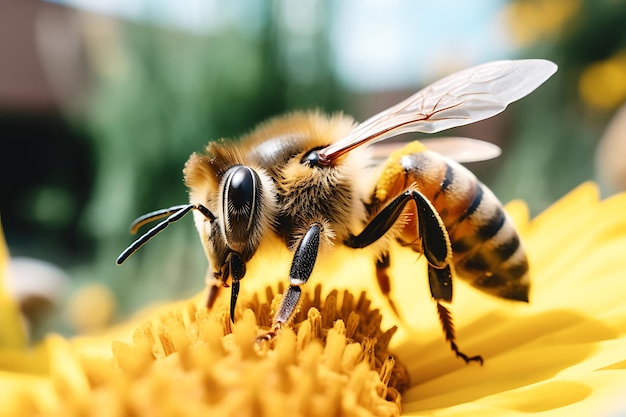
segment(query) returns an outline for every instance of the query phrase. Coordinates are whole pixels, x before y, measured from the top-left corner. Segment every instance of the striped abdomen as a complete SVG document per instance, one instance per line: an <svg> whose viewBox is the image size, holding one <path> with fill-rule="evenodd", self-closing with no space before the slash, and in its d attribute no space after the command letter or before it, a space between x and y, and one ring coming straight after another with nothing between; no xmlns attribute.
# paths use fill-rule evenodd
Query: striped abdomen
<svg viewBox="0 0 626 417"><path fill-rule="evenodd" d="M401 166L403 170L396 170L394 192L400 192L412 185L420 191L433 205L441 217L449 234L452 247L454 268L459 277L466 280L478 289L500 297L524 301L528 301L529 280L527 258L519 237L512 222L504 211L502 205L495 195L468 170L459 164L434 152L409 146L396 155L393 162ZM407 243L416 242L415 225L412 220L404 229L400 239Z"/></svg>

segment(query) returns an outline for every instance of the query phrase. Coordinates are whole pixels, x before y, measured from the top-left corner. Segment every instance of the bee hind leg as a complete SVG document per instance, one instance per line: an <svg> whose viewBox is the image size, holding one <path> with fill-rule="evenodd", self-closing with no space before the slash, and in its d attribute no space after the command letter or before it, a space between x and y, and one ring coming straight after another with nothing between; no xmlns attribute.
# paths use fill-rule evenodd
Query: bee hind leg
<svg viewBox="0 0 626 417"><path fill-rule="evenodd" d="M414 189L408 189L396 197L388 204L368 223L360 234L349 238L345 243L348 247L363 248L375 242L390 230L402 213L409 201L413 201L417 209L417 217L421 249L428 262L428 273L431 295L436 302L440 321L446 338L456 356L462 358L467 363L473 361L483 362L482 357L478 356L468 356L459 350L455 340L455 336L451 312L440 301L450 302L452 298L452 275L450 266L452 253L449 237L443 221L433 206L423 194Z"/></svg>
<svg viewBox="0 0 626 417"><path fill-rule="evenodd" d="M455 335L452 317L452 314L448 308L441 304L439 300L436 300L437 308L439 319L445 334L446 341L448 341L452 350L456 355L458 357L462 359L467 363L472 362L479 362L482 367L483 364L483 360L482 356L478 355L470 357L459 350L455 340Z"/></svg>

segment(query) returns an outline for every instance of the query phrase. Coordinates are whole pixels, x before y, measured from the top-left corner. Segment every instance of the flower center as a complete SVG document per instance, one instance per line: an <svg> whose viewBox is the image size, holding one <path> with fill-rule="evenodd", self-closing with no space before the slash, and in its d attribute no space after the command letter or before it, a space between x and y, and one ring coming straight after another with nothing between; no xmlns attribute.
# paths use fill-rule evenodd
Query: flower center
<svg viewBox="0 0 626 417"><path fill-rule="evenodd" d="M59 415L92 414L106 410L109 415L220 415L281 416L354 415L393 416L401 414L401 393L409 387L408 371L386 349L397 327L383 331L380 327L382 318L378 310L372 310L364 292L357 299L349 292L332 292L321 300L321 286L316 286L311 294L305 292L301 305L292 322L270 341L254 342L269 329L273 310L279 305L281 297L268 287L264 295L255 294L250 300L242 299L235 325L230 322L227 306L209 311L190 301L171 306L161 315L139 325L134 334L132 343L112 342L113 358L74 349L60 337L51 337L48 343L52 385L46 395L31 397L33 408Z"/></svg>
<svg viewBox="0 0 626 417"><path fill-rule="evenodd" d="M363 415L399 415L401 411L400 393L409 387L408 372L386 349L397 327L382 331L380 325L382 318L378 310L371 310L369 301L363 292L357 300L350 292L331 292L325 299L321 300L321 287L317 285L312 294L305 293L301 306L292 323L270 342L254 343L255 338L271 326L271 312L281 300L269 287L263 300L257 294L237 311L238 319L232 326L226 311L208 312L189 303L184 310L175 311L155 322L145 325L136 331L133 345L113 343L114 361L121 371L117 377L126 382L112 384L94 375L89 380L100 381L92 389L108 393L97 397L116 396L127 402L123 407L143 415L157 409L206 412L210 411L218 415Z"/></svg>

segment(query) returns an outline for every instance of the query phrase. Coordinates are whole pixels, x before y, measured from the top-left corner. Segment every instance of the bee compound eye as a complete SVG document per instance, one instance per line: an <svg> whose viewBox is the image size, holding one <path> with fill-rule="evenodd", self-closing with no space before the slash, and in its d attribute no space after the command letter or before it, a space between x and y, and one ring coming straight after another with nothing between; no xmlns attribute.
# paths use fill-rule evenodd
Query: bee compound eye
<svg viewBox="0 0 626 417"><path fill-rule="evenodd" d="M263 193L261 181L258 175L252 168L238 164L227 171L224 178L222 193L222 218L221 227L226 245L234 251L242 253L249 244L251 236L259 225L258 218L262 215L263 201Z"/></svg>
<svg viewBox="0 0 626 417"><path fill-rule="evenodd" d="M255 179L252 171L250 168L243 166L238 166L230 176L227 190L227 199L234 209L238 210L251 205L253 201L255 192Z"/></svg>

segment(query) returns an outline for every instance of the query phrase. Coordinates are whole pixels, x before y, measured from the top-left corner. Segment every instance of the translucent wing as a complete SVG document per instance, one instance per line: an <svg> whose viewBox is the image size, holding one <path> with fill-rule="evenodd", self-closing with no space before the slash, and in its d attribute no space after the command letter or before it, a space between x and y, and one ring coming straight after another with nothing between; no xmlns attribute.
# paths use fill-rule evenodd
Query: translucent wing
<svg viewBox="0 0 626 417"><path fill-rule="evenodd" d="M461 137L439 137L435 138L420 138L419 141L428 148L460 163L480 162L496 158L502 153L500 147L492 143L476 139ZM405 146L409 141L404 140L400 141L395 140L376 144L371 147L373 157L376 163L381 162L385 159L393 152Z"/></svg>
<svg viewBox="0 0 626 417"><path fill-rule="evenodd" d="M364 144L377 142L403 133L414 132L435 133L446 129L476 122L493 116L503 111L507 105L529 94L556 72L557 66L548 60L532 60L498 61L477 66L452 74L434 83L401 102L359 124L350 134L336 143L319 151L320 163L326 164L355 148Z"/></svg>

